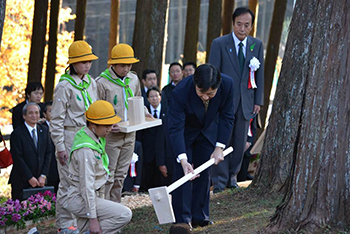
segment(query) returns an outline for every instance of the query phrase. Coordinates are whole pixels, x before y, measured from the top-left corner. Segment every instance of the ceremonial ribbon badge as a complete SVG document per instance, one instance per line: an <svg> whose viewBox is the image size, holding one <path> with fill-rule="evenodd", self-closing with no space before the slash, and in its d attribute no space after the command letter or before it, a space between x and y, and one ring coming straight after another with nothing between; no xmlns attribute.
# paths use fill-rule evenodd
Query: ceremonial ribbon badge
<svg viewBox="0 0 350 234"><path fill-rule="evenodd" d="M254 88L258 88L257 87L255 80L255 71L257 71L260 67L260 61L255 57L253 57L250 61L249 65L250 69L249 76L248 85L248 89Z"/></svg>

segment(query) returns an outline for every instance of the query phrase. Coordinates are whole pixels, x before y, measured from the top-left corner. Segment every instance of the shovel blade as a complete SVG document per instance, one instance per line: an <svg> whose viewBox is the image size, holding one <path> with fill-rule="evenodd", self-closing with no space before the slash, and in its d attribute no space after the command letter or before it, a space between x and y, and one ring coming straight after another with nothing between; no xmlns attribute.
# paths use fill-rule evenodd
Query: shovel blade
<svg viewBox="0 0 350 234"><path fill-rule="evenodd" d="M175 218L173 210L171 203L171 195L168 193L166 185L162 187L152 188L148 190L159 222L159 224L173 223L175 222Z"/></svg>

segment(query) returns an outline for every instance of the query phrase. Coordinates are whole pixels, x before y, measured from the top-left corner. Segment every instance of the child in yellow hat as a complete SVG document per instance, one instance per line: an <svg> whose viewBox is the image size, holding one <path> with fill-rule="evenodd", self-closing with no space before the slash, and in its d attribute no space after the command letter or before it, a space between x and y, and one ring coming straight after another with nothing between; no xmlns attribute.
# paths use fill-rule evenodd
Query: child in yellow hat
<svg viewBox="0 0 350 234"><path fill-rule="evenodd" d="M132 47L126 44L121 43L113 47L111 53L111 58L108 60L109 68L102 72L100 76L96 79L98 90L99 99L109 101L113 106L115 111L122 119L122 121L127 121L128 97L141 96L140 82L136 74L131 72L132 64L139 62L139 61L134 55L134 51ZM127 173L133 153L135 140L135 132L127 133L119 132L119 128L118 125L114 125L106 140L106 151L109 156L109 170L111 174L106 186L106 198L120 203L123 183ZM151 117L146 108L145 109L145 114L147 117Z"/></svg>
<svg viewBox="0 0 350 234"><path fill-rule="evenodd" d="M68 63L69 65L66 70L65 74L62 75L59 82L56 87L54 93L54 98L52 108L52 116L50 124L50 128L51 136L56 148L56 153L57 163L60 180L59 188L57 193L56 214L56 223L59 229L57 233L63 233L70 234L79 232L75 226L74 216L66 209L63 206L67 199L68 187L68 181L67 177L68 171L68 157L76 132L86 125L85 112L92 103L97 100L97 86L95 81L88 73L92 65L92 61L99 58L92 53L91 47L86 41L78 40L71 44L68 51L69 56Z"/></svg>
<svg viewBox="0 0 350 234"><path fill-rule="evenodd" d="M132 213L130 209L125 206L115 202L104 199L104 191L105 184L110 173L108 168L109 160L105 150L105 146L106 142L105 138L110 132L113 124L117 123L122 119L116 115L112 105L108 102L103 100L98 100L91 105L85 114L88 126L83 128L76 133L70 155L69 172L68 176L70 180L70 184L66 208L74 214L77 218L77 222L80 232L85 233L88 231L91 233L116 233L131 220Z"/></svg>

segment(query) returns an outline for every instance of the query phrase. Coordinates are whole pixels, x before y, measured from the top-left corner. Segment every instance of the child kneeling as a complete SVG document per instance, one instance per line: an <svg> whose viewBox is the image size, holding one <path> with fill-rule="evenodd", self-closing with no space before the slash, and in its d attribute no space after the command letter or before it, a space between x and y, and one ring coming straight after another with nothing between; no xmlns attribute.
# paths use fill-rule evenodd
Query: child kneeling
<svg viewBox="0 0 350 234"><path fill-rule="evenodd" d="M111 104L106 101L100 100L93 103L86 112L85 115L87 122L87 127L82 128L75 136L70 156L68 177L70 181L70 186L66 201L65 208L77 216L77 223L79 230L83 233L87 232L91 234L98 233L115 233L119 231L131 220L132 214L131 210L122 204L104 199L105 184L108 178L109 173L108 166L108 156L105 151L105 138L111 130L112 125L118 123L121 119L115 113Z"/></svg>

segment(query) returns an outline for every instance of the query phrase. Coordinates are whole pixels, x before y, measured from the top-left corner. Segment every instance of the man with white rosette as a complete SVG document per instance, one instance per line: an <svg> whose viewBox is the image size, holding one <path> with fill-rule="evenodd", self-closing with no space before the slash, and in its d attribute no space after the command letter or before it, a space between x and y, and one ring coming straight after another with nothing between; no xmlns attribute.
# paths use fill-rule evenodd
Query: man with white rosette
<svg viewBox="0 0 350 234"><path fill-rule="evenodd" d="M261 41L249 35L254 23L254 15L248 8L240 7L235 10L232 17L233 23L233 32L215 39L212 43L210 53L209 62L220 70L220 72L232 77L234 81L234 108L235 106L234 115L235 119L231 139L231 143L235 151L221 163L212 168L212 182L214 189L214 193L222 191L226 186L230 188L238 188L237 181L237 175L241 167L248 132L249 120L259 113L260 109L263 104L264 78L264 70L263 45Z"/></svg>

